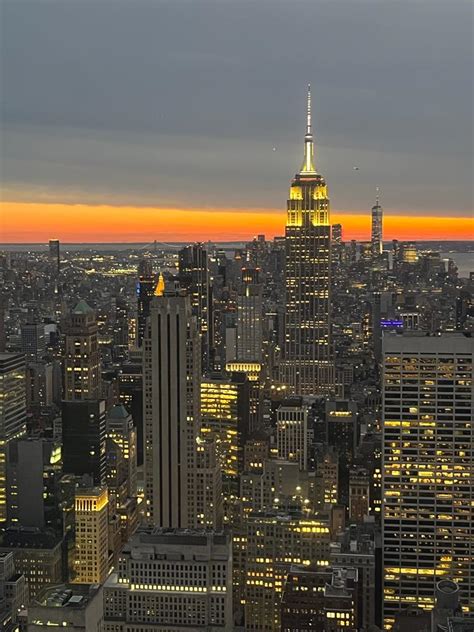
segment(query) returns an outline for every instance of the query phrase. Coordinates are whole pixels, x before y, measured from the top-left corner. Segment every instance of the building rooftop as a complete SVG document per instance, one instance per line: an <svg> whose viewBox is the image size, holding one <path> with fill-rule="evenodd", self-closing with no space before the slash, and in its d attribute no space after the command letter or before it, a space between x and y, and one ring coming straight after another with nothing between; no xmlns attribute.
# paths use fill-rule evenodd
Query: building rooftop
<svg viewBox="0 0 474 632"><path fill-rule="evenodd" d="M108 418L111 419L126 419L130 416L126 408L121 404L118 404L113 406L108 414Z"/></svg>
<svg viewBox="0 0 474 632"><path fill-rule="evenodd" d="M99 584L60 584L43 589L37 596L35 600L35 606L82 609L86 607L89 602L94 598L100 589Z"/></svg>
<svg viewBox="0 0 474 632"><path fill-rule="evenodd" d="M94 310L87 304L87 302L82 299L76 304L76 305L73 310L73 314L84 314L93 313Z"/></svg>

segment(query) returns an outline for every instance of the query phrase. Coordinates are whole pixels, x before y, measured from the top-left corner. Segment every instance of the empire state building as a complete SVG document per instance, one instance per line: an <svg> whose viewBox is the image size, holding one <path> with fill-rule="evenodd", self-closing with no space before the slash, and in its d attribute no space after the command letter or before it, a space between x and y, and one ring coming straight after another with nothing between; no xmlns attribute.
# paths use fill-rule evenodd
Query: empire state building
<svg viewBox="0 0 474 632"><path fill-rule="evenodd" d="M292 180L287 205L287 218L285 236L285 280L286 298L285 321L285 339L281 378L288 386L291 393L299 395L325 395L334 391L334 366L330 330L330 304L331 234L328 191L324 177L318 173L314 165L314 145L311 120L311 93L308 85L307 110L307 122L304 146L304 159L300 170Z"/></svg>

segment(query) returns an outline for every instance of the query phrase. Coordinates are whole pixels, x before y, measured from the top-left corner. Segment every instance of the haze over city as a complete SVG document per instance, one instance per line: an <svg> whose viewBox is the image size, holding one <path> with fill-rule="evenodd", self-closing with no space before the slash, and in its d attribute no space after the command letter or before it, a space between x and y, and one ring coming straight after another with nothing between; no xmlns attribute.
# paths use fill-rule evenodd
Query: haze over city
<svg viewBox="0 0 474 632"><path fill-rule="evenodd" d="M334 218L344 224L347 237L368 238L368 213L378 185L386 211L386 238L465 239L472 233L472 35L471 30L472 4L468 0L377 2L372 0L305 2L117 2L13 2L3 1L2 89L2 242L38 242L53 236L68 241L146 241L154 239L243 239L258 233L283 234L285 185L300 159L306 83L312 82L317 166L329 178Z"/></svg>

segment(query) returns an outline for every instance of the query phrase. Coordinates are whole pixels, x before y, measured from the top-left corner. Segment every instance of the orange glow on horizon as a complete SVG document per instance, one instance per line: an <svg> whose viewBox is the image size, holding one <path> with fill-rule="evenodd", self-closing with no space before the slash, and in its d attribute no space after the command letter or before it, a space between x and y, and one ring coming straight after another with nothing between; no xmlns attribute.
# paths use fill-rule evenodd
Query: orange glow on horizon
<svg viewBox="0 0 474 632"><path fill-rule="evenodd" d="M1 204L0 243L34 243L45 242L53 237L65 242L150 242L154 240L163 241L246 241L258 234L265 234L268 238L284 234L286 210L252 209L184 209L117 206L98 206L86 205L10 202L6 201ZM386 210L384 220L384 239L417 240L471 240L474 235L474 219L469 217L447 217L391 214ZM331 224L340 223L343 227L343 239L370 240L370 215L340 213L332 211Z"/></svg>

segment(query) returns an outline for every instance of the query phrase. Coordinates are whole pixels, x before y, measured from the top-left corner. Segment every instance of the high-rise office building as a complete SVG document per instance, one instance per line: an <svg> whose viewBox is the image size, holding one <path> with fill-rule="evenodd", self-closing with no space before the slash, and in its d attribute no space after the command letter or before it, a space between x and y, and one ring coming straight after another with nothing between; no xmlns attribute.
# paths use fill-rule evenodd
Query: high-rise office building
<svg viewBox="0 0 474 632"><path fill-rule="evenodd" d="M111 574L104 585L104 632L138 632L182 630L214 632L229 632L233 631L232 605L232 549L229 536L222 532L148 528L140 530L133 536L120 555L117 572Z"/></svg>
<svg viewBox="0 0 474 632"><path fill-rule="evenodd" d="M307 568L299 566L293 566L290 571L285 581L281 607L281 632L299 632L303 631L320 632L354 632L359 629L358 600L359 587L358 582L359 578L357 569L344 567L330 568Z"/></svg>
<svg viewBox="0 0 474 632"><path fill-rule="evenodd" d="M280 632L281 601L285 578L293 564L307 565L315 563L322 567L327 566L329 562L330 529L329 524L329 514L305 516L292 512L290 516L281 511L271 511L263 513L253 513L248 516L246 522L245 581L244 597L245 603L245 632Z"/></svg>
<svg viewBox="0 0 474 632"><path fill-rule="evenodd" d="M308 455L308 407L304 405L301 399L290 400L282 403L277 410L276 430L277 438L278 458L291 461L298 461L301 470L307 469Z"/></svg>
<svg viewBox="0 0 474 632"><path fill-rule="evenodd" d="M63 539L49 531L34 529L21 529L17 527L7 530L3 535L0 553L11 552L14 556L16 571L25 576L27 582L30 600L34 599L39 592L48 584L55 585L63 580Z"/></svg>
<svg viewBox="0 0 474 632"><path fill-rule="evenodd" d="M8 522L10 526L15 525L26 528L41 529L47 527L62 534L62 514L58 503L59 481L62 474L61 453L61 445L52 439L24 437L11 442L9 452L8 479Z"/></svg>
<svg viewBox="0 0 474 632"><path fill-rule="evenodd" d="M0 630L7 632L14 632L19 629L18 624L18 613L28 605L28 591L26 579L23 575L17 572L15 565L14 556L12 552L2 552L0 555Z"/></svg>
<svg viewBox="0 0 474 632"><path fill-rule="evenodd" d="M86 474L92 476L95 485L100 485L105 482L106 468L106 412L104 400L89 401L63 402L62 409L63 469L65 473L81 476Z"/></svg>
<svg viewBox="0 0 474 632"><path fill-rule="evenodd" d="M204 436L211 436L215 439L217 454L223 477L224 492L226 496L232 494L236 495L238 491L238 479L243 459L243 448L247 434L248 426L249 402L249 386L245 375L241 373L236 373L227 378L219 376L203 379L201 383L201 397L200 401L201 411L202 432Z"/></svg>
<svg viewBox="0 0 474 632"><path fill-rule="evenodd" d="M353 462L355 452L358 442L359 433L357 404L349 400L326 401L325 408L326 423L325 428L326 440L329 445L334 448L338 455L339 471L338 475L339 495L339 501L347 506L349 497L349 474L350 468Z"/></svg>
<svg viewBox="0 0 474 632"><path fill-rule="evenodd" d="M459 584L461 605L469 611L474 611L474 528L472 503L474 491L474 415L472 394L474 339L461 333L449 333L431 336L415 332L403 334L386 333L383 342L383 500L382 507L383 525L384 625L387 630L393 625L396 613L410 605L415 605L428 610L433 608L436 582L449 576Z"/></svg>
<svg viewBox="0 0 474 632"><path fill-rule="evenodd" d="M209 269L208 251L204 245L200 243L196 243L185 247L179 251L179 283L181 287L186 289L190 297L192 313L196 317L198 329L201 340L202 368L205 372L209 365L209 358L211 339L211 311Z"/></svg>
<svg viewBox="0 0 474 632"><path fill-rule="evenodd" d="M137 301L137 316L136 339L136 346L140 348L142 344L146 326L147 319L150 313L150 307L151 301L154 295L156 283L152 268L151 262L147 259L142 259L138 267L138 279L136 287Z"/></svg>
<svg viewBox="0 0 474 632"><path fill-rule="evenodd" d="M237 296L236 359L239 362L247 362L262 363L263 324L262 303L262 293L263 289L262 285L259 281L259 269L246 268L242 269L241 285Z"/></svg>
<svg viewBox="0 0 474 632"><path fill-rule="evenodd" d="M342 225L340 224L336 224L332 225L332 239L335 243L340 244L342 243L342 238L343 234Z"/></svg>
<svg viewBox="0 0 474 632"><path fill-rule="evenodd" d="M281 367L283 380L289 387L291 394L302 395L328 394L334 390L334 363L332 350L330 326L330 279L331 257L331 231L327 185L323 176L318 173L314 165L314 148L311 121L311 94L308 88L307 122L303 165L292 181L287 208L287 219L285 235L286 262L285 267L286 299L284 356Z"/></svg>
<svg viewBox="0 0 474 632"><path fill-rule="evenodd" d="M26 362L38 362L43 359L45 352L45 328L43 323L30 322L21 326L21 341L22 351L25 355Z"/></svg>
<svg viewBox="0 0 474 632"><path fill-rule="evenodd" d="M65 324L64 389L64 400L69 402L73 401L96 400L100 398L100 361L97 336L97 320L95 312L84 300L80 300L67 318Z"/></svg>
<svg viewBox="0 0 474 632"><path fill-rule="evenodd" d="M199 428L199 393L200 371L198 334L195 319L192 315L189 297L165 293L153 299L144 339L143 389L144 393L144 452L146 517L148 522L156 526L175 528L189 528L195 525L195 458L196 440Z"/></svg>
<svg viewBox="0 0 474 632"><path fill-rule="evenodd" d="M49 242L49 257L52 264L53 264L55 273L59 275L60 269L60 241L57 239L50 239Z"/></svg>
<svg viewBox="0 0 474 632"><path fill-rule="evenodd" d="M92 488L79 486L76 490L75 497L75 543L74 566L74 582L80 584L100 584L104 582L109 570L109 548L108 527L109 513L107 488L101 487Z"/></svg>
<svg viewBox="0 0 474 632"><path fill-rule="evenodd" d="M371 246L372 256L379 256L383 250L383 209L379 202L378 195L376 201L371 210Z"/></svg>
<svg viewBox="0 0 474 632"><path fill-rule="evenodd" d="M26 433L26 405L25 362L23 354L7 353L0 353L0 526L4 526L7 519L7 481L8 455L10 443Z"/></svg>
<svg viewBox="0 0 474 632"><path fill-rule="evenodd" d="M62 408L63 466L65 473L80 475L88 474L92 476L95 485L102 485L105 481L105 402L100 399L100 359L98 347L96 314L85 301L80 300L67 318L65 324L64 389Z"/></svg>

